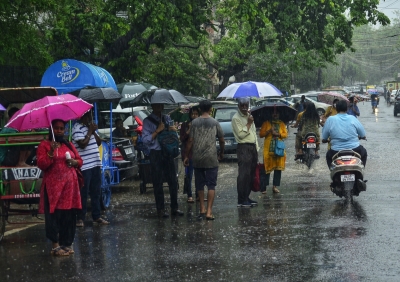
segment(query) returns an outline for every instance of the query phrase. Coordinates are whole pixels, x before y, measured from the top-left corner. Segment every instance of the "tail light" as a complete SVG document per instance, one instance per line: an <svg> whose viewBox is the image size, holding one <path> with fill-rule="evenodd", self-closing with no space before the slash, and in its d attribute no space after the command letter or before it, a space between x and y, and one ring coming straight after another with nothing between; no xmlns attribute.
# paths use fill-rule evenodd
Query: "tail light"
<svg viewBox="0 0 400 282"><path fill-rule="evenodd" d="M115 161L121 161L123 160L123 156L118 148L113 148L112 153L112 160Z"/></svg>
<svg viewBox="0 0 400 282"><path fill-rule="evenodd" d="M338 165L352 165L357 164L357 159L353 158L349 159L339 159L335 160L335 164Z"/></svg>
<svg viewBox="0 0 400 282"><path fill-rule="evenodd" d="M316 138L314 137L308 137L307 139L307 143L315 143L316 142Z"/></svg>

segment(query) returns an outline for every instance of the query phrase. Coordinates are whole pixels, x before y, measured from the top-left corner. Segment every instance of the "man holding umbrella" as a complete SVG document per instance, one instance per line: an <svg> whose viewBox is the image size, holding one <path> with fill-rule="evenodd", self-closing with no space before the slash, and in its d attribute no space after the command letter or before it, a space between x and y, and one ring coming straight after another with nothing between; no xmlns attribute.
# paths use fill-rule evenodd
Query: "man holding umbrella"
<svg viewBox="0 0 400 282"><path fill-rule="evenodd" d="M255 172L258 159L258 146L257 135L253 117L249 112L249 106L250 98L238 98L238 112L232 117L232 126L234 135L237 143L238 174L237 181L238 202L237 207L250 207L258 203L248 198L251 192L251 188L253 185Z"/></svg>
<svg viewBox="0 0 400 282"><path fill-rule="evenodd" d="M166 211L164 201L163 181L162 174L166 177L169 186L171 214L182 216L185 214L180 210L178 209L177 194L177 180L174 162L174 158L170 158L166 157L162 154L161 147L157 139L158 134L164 130L169 126L168 130L176 130L175 126L172 125L170 117L166 115L161 115L164 108L164 104L157 101L157 96L153 95L151 98L151 106L153 110L150 116L144 119L143 124L143 143L147 146L150 151L150 163L152 175L152 180L157 211L158 218L166 218L170 216Z"/></svg>

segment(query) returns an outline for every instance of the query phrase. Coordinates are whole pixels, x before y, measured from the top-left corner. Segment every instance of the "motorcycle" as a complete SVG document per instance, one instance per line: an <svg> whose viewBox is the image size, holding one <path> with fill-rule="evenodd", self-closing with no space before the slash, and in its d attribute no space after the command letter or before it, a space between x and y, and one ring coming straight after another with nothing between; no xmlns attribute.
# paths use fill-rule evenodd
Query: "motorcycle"
<svg viewBox="0 0 400 282"><path fill-rule="evenodd" d="M315 159L317 159L316 152L317 145L319 144L316 134L312 132L308 132L304 137L302 141L303 153L299 158L300 162L306 164L309 169L310 169Z"/></svg>
<svg viewBox="0 0 400 282"><path fill-rule="evenodd" d="M332 180L331 187L331 191L338 196L342 198L343 196L347 200L353 201L353 196L358 196L361 191L366 191L366 181L363 180L364 174L364 165L361 160L361 156L356 152L352 150L343 150L336 153L333 157L332 162L330 170L330 175Z"/></svg>

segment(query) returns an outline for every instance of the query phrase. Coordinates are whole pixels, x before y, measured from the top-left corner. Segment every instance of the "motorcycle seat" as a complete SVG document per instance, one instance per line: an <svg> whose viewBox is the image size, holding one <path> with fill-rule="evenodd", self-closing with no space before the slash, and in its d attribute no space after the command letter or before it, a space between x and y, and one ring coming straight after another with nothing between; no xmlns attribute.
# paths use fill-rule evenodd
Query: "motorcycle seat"
<svg viewBox="0 0 400 282"><path fill-rule="evenodd" d="M314 136L316 138L317 137L316 134L312 132L309 132L305 134L304 139L305 139L310 136Z"/></svg>
<svg viewBox="0 0 400 282"><path fill-rule="evenodd" d="M333 156L333 159L337 159L338 157L349 156L354 156L358 158L361 158L361 156L356 152L352 150L342 150L340 151Z"/></svg>

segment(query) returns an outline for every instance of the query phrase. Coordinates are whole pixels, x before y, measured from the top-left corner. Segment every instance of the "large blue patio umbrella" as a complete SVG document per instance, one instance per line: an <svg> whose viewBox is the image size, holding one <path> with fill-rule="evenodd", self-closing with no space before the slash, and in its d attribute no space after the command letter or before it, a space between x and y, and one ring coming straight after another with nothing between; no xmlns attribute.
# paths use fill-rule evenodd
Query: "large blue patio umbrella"
<svg viewBox="0 0 400 282"><path fill-rule="evenodd" d="M41 86L50 86L56 88L59 94L64 94L69 93L88 87L106 87L112 88L117 91L116 83L110 73L106 70L100 67L84 62L71 59L64 59L56 62L49 66L42 77Z"/></svg>

